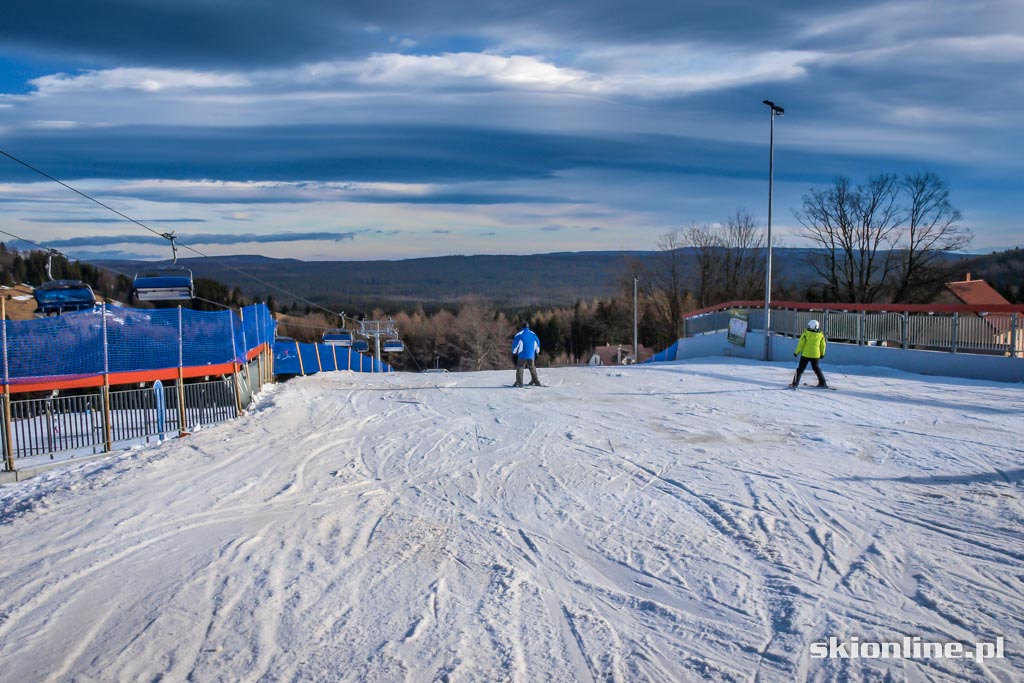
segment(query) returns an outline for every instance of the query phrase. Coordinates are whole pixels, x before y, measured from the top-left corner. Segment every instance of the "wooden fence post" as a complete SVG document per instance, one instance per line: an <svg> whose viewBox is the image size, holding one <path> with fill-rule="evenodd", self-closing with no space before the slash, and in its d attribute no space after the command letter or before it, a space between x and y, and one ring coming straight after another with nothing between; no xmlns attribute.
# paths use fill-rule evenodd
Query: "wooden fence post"
<svg viewBox="0 0 1024 683"><path fill-rule="evenodd" d="M232 359L234 392L236 400L236 413L238 417L243 414L240 382L239 378L240 366L237 355L236 342L234 331L234 310L229 308L227 310L229 326L232 344ZM243 317L242 338L243 358L245 354L244 319Z"/></svg>
<svg viewBox="0 0 1024 683"><path fill-rule="evenodd" d="M102 333L104 364L104 377L102 390L103 406L104 441L105 451L112 451L112 428L110 402L109 365L109 349L107 315L107 306L105 301L101 306L102 322Z"/></svg>
<svg viewBox="0 0 1024 683"><path fill-rule="evenodd" d="M179 437L183 437L189 434L186 430L186 407L184 391L183 362L183 317L182 306L178 305L179 341L179 356L177 386L178 402Z"/></svg>
<svg viewBox="0 0 1024 683"><path fill-rule="evenodd" d="M3 378L3 404L4 438L3 447L7 471L14 471L13 446L11 409L9 373L8 348L6 316L6 295L0 295L0 325L2 325Z"/></svg>

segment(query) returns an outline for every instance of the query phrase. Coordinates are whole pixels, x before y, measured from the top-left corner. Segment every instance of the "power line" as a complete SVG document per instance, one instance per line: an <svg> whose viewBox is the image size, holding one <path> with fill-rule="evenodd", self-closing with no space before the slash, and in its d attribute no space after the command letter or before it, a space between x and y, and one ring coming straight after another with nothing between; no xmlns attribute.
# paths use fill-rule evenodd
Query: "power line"
<svg viewBox="0 0 1024 683"><path fill-rule="evenodd" d="M60 180L40 169L0 149L0 154L94 203L112 212L122 218L160 237L167 238L167 233L156 230L110 206L82 191ZM338 313L287 290L225 263L186 244L180 244L179 246L216 263L222 267L240 274L252 280L304 303L341 318L343 324L347 317L342 313Z"/></svg>

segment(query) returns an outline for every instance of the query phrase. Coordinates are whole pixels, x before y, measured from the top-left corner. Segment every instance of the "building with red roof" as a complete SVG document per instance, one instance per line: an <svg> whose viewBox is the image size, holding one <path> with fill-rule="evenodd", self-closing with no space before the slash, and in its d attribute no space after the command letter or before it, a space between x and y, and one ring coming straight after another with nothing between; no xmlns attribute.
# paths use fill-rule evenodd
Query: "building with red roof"
<svg viewBox="0 0 1024 683"><path fill-rule="evenodd" d="M971 274L967 273L964 280L946 283L946 289L935 303L963 304L980 307L1011 304L1002 295L984 280L972 278ZM1014 314L999 313L989 314L982 311L975 315L984 319L986 329L990 330L996 342L1012 349L1015 344L1018 356L1024 351L1024 337L1019 328L1023 321L1017 320L1017 331L1014 330Z"/></svg>

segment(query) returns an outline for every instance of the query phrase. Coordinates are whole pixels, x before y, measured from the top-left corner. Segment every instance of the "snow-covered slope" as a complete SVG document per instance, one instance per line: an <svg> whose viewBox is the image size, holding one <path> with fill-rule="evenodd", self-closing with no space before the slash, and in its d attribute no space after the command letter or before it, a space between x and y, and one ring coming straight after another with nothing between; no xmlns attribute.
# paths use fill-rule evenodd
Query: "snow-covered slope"
<svg viewBox="0 0 1024 683"><path fill-rule="evenodd" d="M271 388L251 415L184 439L58 470L0 491L0 677L4 680L370 680L374 681L765 680L815 679L1012 680L1024 669L1024 538L1022 534L1024 387L914 376L874 368L828 374L840 391L785 390L792 368L739 361L710 361L637 368L591 368L541 371L548 388L510 389L511 373L432 375L320 375ZM831 637L975 642L1006 636L1005 660L812 660L809 644Z"/></svg>

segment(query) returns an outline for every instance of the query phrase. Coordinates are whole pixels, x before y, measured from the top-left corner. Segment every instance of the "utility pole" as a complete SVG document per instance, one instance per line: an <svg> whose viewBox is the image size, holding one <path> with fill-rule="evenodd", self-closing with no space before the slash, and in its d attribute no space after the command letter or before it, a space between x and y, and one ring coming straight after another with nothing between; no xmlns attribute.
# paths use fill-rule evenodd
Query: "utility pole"
<svg viewBox="0 0 1024 683"><path fill-rule="evenodd" d="M633 351L634 363L640 363L638 340L638 282L639 280L638 276L634 275L633 282L633 297L634 301L633 314Z"/></svg>

